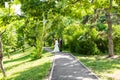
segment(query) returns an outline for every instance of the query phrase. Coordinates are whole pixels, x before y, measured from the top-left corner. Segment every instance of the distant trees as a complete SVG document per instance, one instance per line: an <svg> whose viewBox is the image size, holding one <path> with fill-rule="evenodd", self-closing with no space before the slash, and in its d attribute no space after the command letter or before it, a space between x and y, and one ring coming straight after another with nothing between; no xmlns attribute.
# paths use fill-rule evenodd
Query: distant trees
<svg viewBox="0 0 120 80"><path fill-rule="evenodd" d="M75 0L77 1L63 1L64 5L60 10L61 10L59 14L66 18L64 21L64 22L68 23L70 22L65 22L71 20L70 24L66 25L65 26L63 30L67 30L65 29L68 28L68 32L64 34L63 32L63 36L65 36L67 33L67 37L64 37L65 41L64 41L67 48L71 46L70 50L74 51L73 52L80 49L80 48L81 47L77 47L83 45L82 44L81 42L79 45L77 44L79 43L78 38L81 41L81 39L87 40L88 38L89 42L92 38L92 41L100 51L105 52L106 52L108 48L109 57L113 57L114 55L114 47L113 40L112 36L113 32L112 26L116 26L113 24L117 24L118 26L119 20L119 11L119 5L120 5L118 0L113 1L113 0L95 0L90 1L88 0L84 1L80 0L82 1ZM79 25L79 27L81 27L83 26L84 28L81 29L85 29L85 25L86 27L87 25L89 29L87 29L85 33L83 31L83 34L78 34L78 36L72 35L76 32L72 31L75 27L71 30L70 31L69 25L70 27L73 23L77 25ZM97 36L95 37L92 36L96 34L95 33L90 31L95 31L94 28L96 28L97 32L96 30ZM93 51L91 53L95 51L100 52L96 49L93 49ZM58 2L58 4L62 3L62 1ZM70 17L69 20L67 20L67 17ZM81 25L80 21L81 21L83 25ZM75 49L75 45L77 48L78 49ZM97 40L98 36L100 38ZM107 41L108 40L108 44L106 43ZM86 45L88 44L84 44L84 46ZM89 52L86 52L86 53L87 54ZM105 39L107 38L108 36L108 39ZM77 21L78 19L78 23ZM79 30L78 32L80 32ZM90 43L89 45L91 45ZM87 48L85 49L87 50ZM91 48L90 50L92 50ZM83 53L82 51L81 53ZM77 33L77 30L76 31ZM74 38L75 37L77 38Z"/></svg>
<svg viewBox="0 0 120 80"><path fill-rule="evenodd" d="M53 42L54 38L58 38L62 37L64 42L64 48L68 48L72 51L76 51L82 52L86 50L86 49L94 51L86 52L86 54L96 54L101 51L106 52L108 47L109 49L109 57L112 57L114 54L114 47L112 35L112 24L114 27L114 24L118 25L119 23L119 13L120 9L119 4L120 6L119 0L113 0L115 1L109 0L85 0L87 1L81 0L82 1L76 0L64 0L58 1L50 0L52 1L44 0L31 0L27 1L21 0L13 0L15 1L11 2L9 6L12 6L7 9L4 8L4 2L3 0L0 4L0 11L2 11L0 14L0 26L6 28L6 32L3 36L4 49L7 54L10 51L14 51L18 49L22 49L24 52L25 44L29 44L29 46L33 46L36 48L36 52L35 56L38 56L38 58L42 57L42 51L44 44L44 40L48 42L45 42L51 45ZM21 4L21 9L23 13L21 15L13 13L15 12L13 8L12 7L13 4ZM86 47L89 46L93 45L95 49L87 49L92 47ZM105 35L108 35L108 39L109 45L107 45L107 36ZM107 27L106 23L107 24L109 25ZM84 47L84 50L81 49ZM9 1L11 0L7 0L5 1Z"/></svg>

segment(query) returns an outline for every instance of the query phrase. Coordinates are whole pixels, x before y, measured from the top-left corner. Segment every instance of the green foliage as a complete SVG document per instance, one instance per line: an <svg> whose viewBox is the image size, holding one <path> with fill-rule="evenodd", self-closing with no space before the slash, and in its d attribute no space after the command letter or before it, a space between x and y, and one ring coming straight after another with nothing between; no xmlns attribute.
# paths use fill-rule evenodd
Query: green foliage
<svg viewBox="0 0 120 80"><path fill-rule="evenodd" d="M96 8L102 8L109 7L109 1L111 0L96 0L92 2L94 3L92 4L94 4Z"/></svg>
<svg viewBox="0 0 120 80"><path fill-rule="evenodd" d="M17 40L16 28L14 27L15 25L15 23L10 23L12 24L7 26L8 28L4 34L3 33L2 39L4 46L4 50L6 51L7 50L7 52L10 52L15 50L17 43L16 44ZM8 47L10 49L7 49Z"/></svg>
<svg viewBox="0 0 120 80"><path fill-rule="evenodd" d="M73 52L79 52L79 54L89 54L89 55L93 54L93 55L95 54L106 53L108 49L107 42L106 26L101 24L99 28L98 25L95 29L95 27L91 27L90 30L88 26L89 26L91 25L86 26L82 25L78 26L76 24L72 24L71 26L65 28L64 31L63 35L64 43L63 45L64 49L68 49L68 47L70 51Z"/></svg>
<svg viewBox="0 0 120 80"><path fill-rule="evenodd" d="M92 30L91 28L88 34L88 39L89 37L92 41L93 40L97 39L98 34L98 30L97 32L96 28L93 28Z"/></svg>
<svg viewBox="0 0 120 80"><path fill-rule="evenodd" d="M31 46L35 46L36 48L36 37L37 33L36 26L36 21L33 21L33 18L32 20L26 19L25 22L25 24L19 28L18 27L18 32L20 36L19 35L19 39L21 36L21 39L25 39L26 43Z"/></svg>
<svg viewBox="0 0 120 80"><path fill-rule="evenodd" d="M99 31L103 31L106 30L106 26L103 24L98 24L97 27L98 32Z"/></svg>
<svg viewBox="0 0 120 80"><path fill-rule="evenodd" d="M69 0L71 1L65 0L57 0L59 1L51 0L27 0L29 1L21 0L15 0L12 2L10 2L10 6L14 5L13 4L13 3L17 4L21 3L22 8L21 8L24 14L25 15L20 16L12 14L14 11L11 6L8 10L2 7L1 6L0 10L0 27L2 27L7 28L7 32L3 35L3 39L4 49L8 52L14 49L24 49L24 47L27 43L29 46L33 46L36 47L36 53L33 54L35 57L38 53L40 57L41 55L43 44L44 43L45 43L49 45L53 45L55 43L53 42L55 38L63 38L63 46L65 49L69 49L73 52L77 52L77 51L81 52L82 49L81 46L85 45L85 48L89 50L86 46L93 46L95 47L90 50L96 50L91 53L92 51L83 54L97 54L97 52L105 52L108 48L107 41L107 37L104 37L108 34L106 33L107 27L105 26L106 22L106 14L108 10L109 4L110 0L79 0ZM115 0L114 2L113 0L113 6L111 11L109 12L113 12L115 13L110 15L118 15L119 11L119 0ZM115 41L114 40L115 45L115 49L117 52L119 48L117 43L119 42L119 34L116 28L115 32L116 36L114 37ZM2 0L1 5L2 6L3 6L4 1L11 1L9 0ZM112 20L117 19L116 17L118 16L113 16ZM12 26L11 29L8 27ZM81 22L83 23L81 25L80 21ZM82 42L83 40L84 44ZM89 44L86 43L89 42ZM84 48L83 51L85 50Z"/></svg>
<svg viewBox="0 0 120 80"><path fill-rule="evenodd" d="M30 54L31 59L34 60L39 58L39 54L38 56L37 51L35 47L32 52Z"/></svg>
<svg viewBox="0 0 120 80"><path fill-rule="evenodd" d="M90 40L82 40L84 41L79 41L79 43L76 48L76 52L81 53L79 54L92 55L99 54L99 51L96 44L92 41Z"/></svg>
<svg viewBox="0 0 120 80"><path fill-rule="evenodd" d="M43 11L45 14L46 12L45 17L47 17L47 13L51 10L54 9L55 3L55 1L54 0L50 1L46 1L34 0L35 1L31 0L28 1L20 0L22 4L22 9L25 13L26 15L32 17L37 17L35 18L39 17L39 19L42 19Z"/></svg>
<svg viewBox="0 0 120 80"><path fill-rule="evenodd" d="M20 1L18 0L14 0L14 4L20 4Z"/></svg>
<svg viewBox="0 0 120 80"><path fill-rule="evenodd" d="M95 42L93 41L97 38L98 32L97 33L96 29L93 28L91 32L90 30L89 34L88 32L87 35L82 35L87 33L84 32L88 29L84 28L80 28L80 26L75 24L74 24L70 26L65 29L64 34L64 39L63 37L64 41L65 45L66 43L65 47L66 45L70 50L72 52L77 52L81 54L90 54L88 55L93 54L98 54L99 52L99 50Z"/></svg>
<svg viewBox="0 0 120 80"><path fill-rule="evenodd" d="M18 34L17 39L17 48L24 48L25 40L24 33L23 29L25 28L21 27L19 29L18 27L17 34Z"/></svg>
<svg viewBox="0 0 120 80"><path fill-rule="evenodd" d="M114 32L113 34L114 38L113 36L114 42L114 46L116 54L120 54L120 25L117 25L113 26L113 30Z"/></svg>
<svg viewBox="0 0 120 80"><path fill-rule="evenodd" d="M46 26L48 27L52 27L46 24L49 23L47 24L51 23L51 18L55 19L51 16L55 14L52 13L55 12L55 8L56 10L55 6L56 4L54 0L48 1L34 0L35 1L31 0L27 1L21 0L20 1L22 5L22 9L27 17L25 18L29 19L24 23L28 24L25 26L27 26L26 31L26 35L27 43L32 46L35 46L37 51L37 53L39 56L40 57L42 56L41 52L42 54L43 43L46 33L46 28L47 30ZM57 32L59 33L61 32L58 32L59 30Z"/></svg>
<svg viewBox="0 0 120 80"><path fill-rule="evenodd" d="M26 14L32 16L38 16L42 14L41 10L40 12L41 7L40 4L41 6L40 0L33 0L35 1L31 0L27 1L21 0L22 4L22 9L25 13ZM33 10L33 11L32 12L32 10ZM39 13L38 14L38 12L39 12Z"/></svg>
<svg viewBox="0 0 120 80"><path fill-rule="evenodd" d="M107 53L108 52L108 48L107 44L108 46L107 39L97 38L95 41L96 44L98 48L101 53Z"/></svg>
<svg viewBox="0 0 120 80"><path fill-rule="evenodd" d="M78 40L79 36L83 34L84 32L85 31L81 29L77 23L76 24L72 24L64 29L63 38L63 42L65 43L62 45L66 48L70 48L70 49L73 53L75 50L75 46Z"/></svg>
<svg viewBox="0 0 120 80"><path fill-rule="evenodd" d="M47 46L51 46L55 43L54 42L52 35L53 35L52 32L49 32L49 34L47 34L44 40L44 45Z"/></svg>

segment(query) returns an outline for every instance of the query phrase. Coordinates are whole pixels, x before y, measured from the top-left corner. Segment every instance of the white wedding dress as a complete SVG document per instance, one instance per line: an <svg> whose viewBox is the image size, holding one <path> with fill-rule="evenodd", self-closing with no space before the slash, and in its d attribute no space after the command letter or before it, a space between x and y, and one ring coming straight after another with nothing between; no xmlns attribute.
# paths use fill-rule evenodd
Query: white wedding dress
<svg viewBox="0 0 120 80"><path fill-rule="evenodd" d="M51 52L59 52L58 41L58 40L55 41L54 50Z"/></svg>

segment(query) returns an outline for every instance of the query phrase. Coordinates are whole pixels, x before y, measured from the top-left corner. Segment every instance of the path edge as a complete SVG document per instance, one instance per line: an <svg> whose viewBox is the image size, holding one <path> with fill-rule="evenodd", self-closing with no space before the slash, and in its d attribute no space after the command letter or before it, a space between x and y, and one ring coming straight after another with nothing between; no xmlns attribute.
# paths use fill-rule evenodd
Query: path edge
<svg viewBox="0 0 120 80"><path fill-rule="evenodd" d="M81 62L72 54L70 53L66 53L69 54L80 63L84 66L82 67L84 67L89 71L99 80L101 80L96 74L92 72L92 70L87 67Z"/></svg>
<svg viewBox="0 0 120 80"><path fill-rule="evenodd" d="M48 80L51 80L52 79L53 71L55 64L55 53L53 57L52 67L50 72L50 76L49 76ZM50 53L52 53L51 51Z"/></svg>

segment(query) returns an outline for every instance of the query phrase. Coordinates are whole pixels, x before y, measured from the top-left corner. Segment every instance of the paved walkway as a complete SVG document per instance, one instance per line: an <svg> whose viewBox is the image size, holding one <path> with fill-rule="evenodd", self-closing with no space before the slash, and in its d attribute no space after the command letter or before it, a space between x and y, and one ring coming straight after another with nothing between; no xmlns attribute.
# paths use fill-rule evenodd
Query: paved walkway
<svg viewBox="0 0 120 80"><path fill-rule="evenodd" d="M72 55L67 53L63 53L59 52L60 53L53 53L55 54L54 58L53 65L50 76L50 79L48 80L99 80L98 77L85 66ZM46 50L51 52L51 50L49 48L45 48Z"/></svg>

